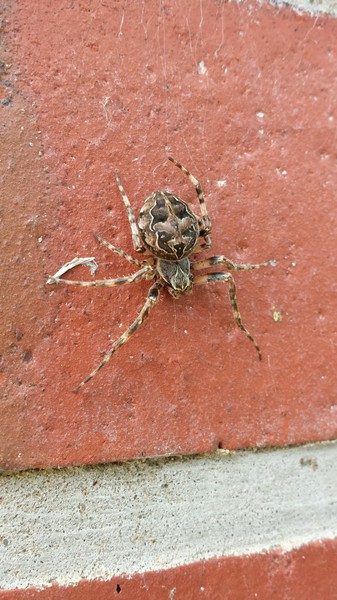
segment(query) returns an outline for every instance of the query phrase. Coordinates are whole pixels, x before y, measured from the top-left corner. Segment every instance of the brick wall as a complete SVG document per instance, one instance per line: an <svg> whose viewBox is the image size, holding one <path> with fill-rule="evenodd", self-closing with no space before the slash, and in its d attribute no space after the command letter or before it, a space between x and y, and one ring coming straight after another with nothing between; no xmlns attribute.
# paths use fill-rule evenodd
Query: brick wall
<svg viewBox="0 0 337 600"><path fill-rule="evenodd" d="M288 6L252 3L192 2L117 2L83 1L50 3L7 0L2 6L1 119L2 232L1 397L0 458L2 495L0 534L0 597L7 598L199 598L336 598L336 479L335 468L337 426L335 356L336 338L335 311L336 250L334 241L336 172L336 21L333 3ZM235 273L239 308L244 323L261 347L262 362L250 340L235 325L225 282L195 287L192 293L174 300L165 289L145 324L76 395L71 390L92 371L141 310L151 284L145 280L116 289L46 284L47 278L73 257L95 257L98 269L93 277L86 266L78 266L66 277L82 280L121 278L138 269L97 242L95 232L134 256L131 231L115 177L116 168L136 213L153 190L169 189L199 211L197 196L190 181L166 159L169 154L186 166L201 183L213 225L212 246L203 256L226 255L236 263L257 263L275 258L276 266Z"/></svg>

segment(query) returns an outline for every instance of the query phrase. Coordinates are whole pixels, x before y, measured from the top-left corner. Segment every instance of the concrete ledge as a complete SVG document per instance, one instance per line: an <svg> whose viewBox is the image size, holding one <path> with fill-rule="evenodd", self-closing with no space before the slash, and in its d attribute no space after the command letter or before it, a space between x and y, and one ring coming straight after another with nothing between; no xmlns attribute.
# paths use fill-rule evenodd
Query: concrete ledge
<svg viewBox="0 0 337 600"><path fill-rule="evenodd" d="M280 0L270 0L272 5L273 4L280 6L289 6L298 11L302 13L317 14L325 14L337 17L337 0L288 0L284 1Z"/></svg>
<svg viewBox="0 0 337 600"><path fill-rule="evenodd" d="M178 459L169 459L44 471L34 471L0 476L0 555L1 589L50 586L53 582L63 585L75 584L83 579L111 579L114 575L131 574L164 569L214 557L231 556L254 553L279 547L285 551L315 540L337 537L337 442L286 449L254 452L246 451L231 453L220 451L216 455Z"/></svg>

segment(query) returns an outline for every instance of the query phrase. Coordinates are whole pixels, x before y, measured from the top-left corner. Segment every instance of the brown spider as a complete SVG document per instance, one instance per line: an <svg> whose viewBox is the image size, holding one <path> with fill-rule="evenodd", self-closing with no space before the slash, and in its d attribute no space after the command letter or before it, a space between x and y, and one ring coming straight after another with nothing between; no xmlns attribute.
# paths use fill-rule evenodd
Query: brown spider
<svg viewBox="0 0 337 600"><path fill-rule="evenodd" d="M137 252L149 252L152 256L143 260L138 260L106 241L98 233L96 236L100 243L139 268L135 273L127 277L112 279L89 281L77 281L62 279L61 275L78 264L93 263L93 259L76 259L65 265L53 276L48 279L48 283L53 284L59 283L83 286L105 286L110 287L133 283L146 279L154 281L149 290L144 306L134 321L120 337L115 341L98 366L72 390L76 392L86 383L109 361L112 356L132 335L148 316L151 309L158 301L161 289L165 286L176 299L182 294L192 292L193 286L219 281L229 283L229 297L236 325L241 329L255 346L261 361L262 357L259 346L243 324L236 300L236 288L233 276L226 272L214 272L196 275L197 271L223 263L228 270L248 270L276 264L273 260L258 264L236 264L224 256L215 256L201 261L191 262L189 256L210 247L211 222L206 209L204 194L198 181L186 168L172 158L167 158L186 174L196 190L200 205L201 217L196 216L185 202L170 192L166 191L156 191L149 196L141 209L137 225L132 207L122 185L119 175L116 171L116 181L126 207L131 229L134 248Z"/></svg>

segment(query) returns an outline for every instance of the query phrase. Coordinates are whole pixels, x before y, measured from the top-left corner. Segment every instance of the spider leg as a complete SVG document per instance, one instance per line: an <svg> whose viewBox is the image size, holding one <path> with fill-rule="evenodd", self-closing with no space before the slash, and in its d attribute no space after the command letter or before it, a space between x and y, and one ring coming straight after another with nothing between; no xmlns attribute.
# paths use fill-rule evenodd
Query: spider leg
<svg viewBox="0 0 337 600"><path fill-rule="evenodd" d="M210 246L210 240L207 234L210 233L212 227L210 218L208 214L206 206L204 193L198 180L182 165L170 156L167 158L184 173L189 179L194 186L199 200L200 208L202 216L200 220L200 226L202 231L201 235L203 236L208 247Z"/></svg>
<svg viewBox="0 0 337 600"><path fill-rule="evenodd" d="M102 237L99 233L94 234L98 241L105 246L110 250L128 261L133 264L135 264L140 267L147 263L149 259L142 261L140 261L136 259L122 250L122 249L116 247L103 238Z"/></svg>
<svg viewBox="0 0 337 600"><path fill-rule="evenodd" d="M127 329L113 344L109 351L105 355L103 359L97 367L82 381L73 389L73 392L77 392L82 386L95 376L100 369L109 361L114 353L124 344L128 341L131 336L142 324L149 314L152 308L158 301L160 294L160 290L163 286L162 282L157 281L150 287L145 304L132 324Z"/></svg>
<svg viewBox="0 0 337 600"><path fill-rule="evenodd" d="M112 279L108 279L89 281L85 281L69 280L58 277L49 276L47 283L52 284L56 284L61 283L69 285L76 285L84 287L112 287L122 285L129 284L140 281L146 278L152 278L154 273L153 269L149 264L133 274L129 276Z"/></svg>
<svg viewBox="0 0 337 600"><path fill-rule="evenodd" d="M215 256L201 261L197 261L191 264L191 268L196 271L212 266L219 264L224 264L228 270L247 270L256 269L261 267L272 266L276 266L276 260L271 260L257 264L237 264L233 262L229 259L224 256Z"/></svg>
<svg viewBox="0 0 337 600"><path fill-rule="evenodd" d="M218 281L223 281L229 284L229 294L230 302L232 307L234 318L236 324L245 334L255 347L258 353L259 359L262 360L262 355L259 347L255 340L243 324L240 313L238 308L236 296L236 286L233 277L230 273L219 272L215 273L212 273L196 276L193 281L193 285L200 285Z"/></svg>
<svg viewBox="0 0 337 600"><path fill-rule="evenodd" d="M197 245L193 250L190 256L194 256L195 254L199 254L203 252L207 249L209 248L209 244L204 243L200 243L200 240ZM191 261L191 267L193 263Z"/></svg>
<svg viewBox="0 0 337 600"><path fill-rule="evenodd" d="M144 252L145 248L142 243L140 237L133 210L124 189L119 176L117 170L115 174L117 184L126 208L130 225L131 226L132 238L134 247L137 252Z"/></svg>

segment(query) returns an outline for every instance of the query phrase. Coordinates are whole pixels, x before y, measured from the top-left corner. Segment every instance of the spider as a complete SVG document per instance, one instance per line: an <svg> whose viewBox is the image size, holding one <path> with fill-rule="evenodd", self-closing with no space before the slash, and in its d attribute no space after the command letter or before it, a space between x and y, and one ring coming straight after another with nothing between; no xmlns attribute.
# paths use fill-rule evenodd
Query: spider
<svg viewBox="0 0 337 600"><path fill-rule="evenodd" d="M139 268L130 276L111 279L88 281L79 281L64 279L60 276L74 266L94 259L77 259L65 265L53 276L49 278L47 283L54 284L58 283L81 286L105 286L109 287L125 285L144 280L152 280L145 303L134 321L112 345L96 368L72 390L76 392L96 375L118 349L127 342L148 316L154 305L158 302L161 290L165 287L175 299L183 294L191 292L194 286L217 282L226 282L229 287L229 298L236 324L253 344L261 361L262 357L260 349L254 338L243 324L237 303L235 280L230 272L209 272L198 274L200 270L217 265L224 265L228 271L249 270L267 266L275 266L276 262L272 260L257 264L236 264L222 255L195 261L190 260L191 255L199 253L211 246L210 234L212 226L207 210L203 191L197 179L183 166L171 157L167 158L186 175L195 188L199 202L201 215L197 216L185 202L169 191L155 191L146 200L140 211L137 225L134 213L117 171L115 175L118 187L126 208L131 230L134 249L139 253L148 252L150 256L140 261L106 241L99 234L95 234L99 242L118 255Z"/></svg>

